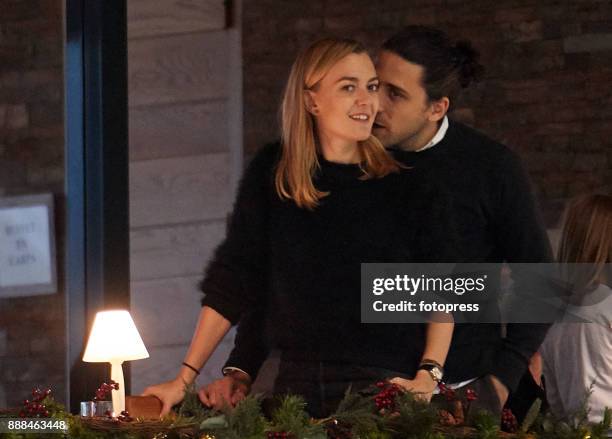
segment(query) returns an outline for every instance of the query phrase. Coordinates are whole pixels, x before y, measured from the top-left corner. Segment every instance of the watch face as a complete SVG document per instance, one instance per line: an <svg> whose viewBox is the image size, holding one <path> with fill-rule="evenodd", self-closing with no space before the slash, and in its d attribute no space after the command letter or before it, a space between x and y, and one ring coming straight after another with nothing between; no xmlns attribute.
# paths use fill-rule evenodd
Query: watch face
<svg viewBox="0 0 612 439"><path fill-rule="evenodd" d="M441 381L443 375L441 370L437 367L433 367L430 371L435 381Z"/></svg>

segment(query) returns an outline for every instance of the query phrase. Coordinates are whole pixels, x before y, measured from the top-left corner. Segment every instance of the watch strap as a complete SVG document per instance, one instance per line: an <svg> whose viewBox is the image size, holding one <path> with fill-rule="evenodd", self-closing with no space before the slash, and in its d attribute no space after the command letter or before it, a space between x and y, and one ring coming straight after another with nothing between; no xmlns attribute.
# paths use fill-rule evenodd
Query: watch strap
<svg viewBox="0 0 612 439"><path fill-rule="evenodd" d="M438 365L432 364L421 364L418 368L418 370L424 370L428 372L432 379L434 381L438 383L442 382L442 379L444 375L444 372L443 368L439 367Z"/></svg>

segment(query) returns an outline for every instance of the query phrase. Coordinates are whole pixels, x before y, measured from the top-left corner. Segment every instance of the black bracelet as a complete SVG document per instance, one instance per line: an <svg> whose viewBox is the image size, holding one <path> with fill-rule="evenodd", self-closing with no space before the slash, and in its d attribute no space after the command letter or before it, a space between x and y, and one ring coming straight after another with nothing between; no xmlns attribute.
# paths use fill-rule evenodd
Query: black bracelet
<svg viewBox="0 0 612 439"><path fill-rule="evenodd" d="M183 362L182 365L189 368L190 369L196 373L196 375L199 375L200 373L200 371L189 364L185 362Z"/></svg>

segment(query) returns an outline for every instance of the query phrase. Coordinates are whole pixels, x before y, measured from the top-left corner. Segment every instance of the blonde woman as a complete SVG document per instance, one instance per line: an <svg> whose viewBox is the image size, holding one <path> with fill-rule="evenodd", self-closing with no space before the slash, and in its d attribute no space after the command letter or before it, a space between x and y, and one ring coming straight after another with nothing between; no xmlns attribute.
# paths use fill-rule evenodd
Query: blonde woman
<svg viewBox="0 0 612 439"><path fill-rule="evenodd" d="M416 229L410 222L405 174L371 133L378 106L378 78L372 61L361 44L350 40L324 39L315 43L302 52L293 64L282 102L282 140L280 148L263 148L252 161L243 178L227 237L217 250L201 286L205 294L202 311L191 345L176 379L147 389L144 393L158 396L163 402L163 414L183 398L185 384L192 382L226 332L246 312L259 305L268 338L282 351L281 370L274 391L299 393L305 397L311 415L322 416L329 413L351 383L368 384L382 378L395 378L400 385L430 395L437 385L429 369L444 365L452 334L452 324L408 325L366 325L360 323L360 262L405 262L417 253L412 238ZM207 403L217 406L202 391L199 396ZM264 330L251 336L264 338ZM427 363L417 372L420 362Z"/></svg>
<svg viewBox="0 0 612 439"><path fill-rule="evenodd" d="M597 194L576 199L568 209L559 254L559 263L567 264L569 279L574 291L567 315L575 320L576 315L586 323L567 322L563 321L552 326L541 348L547 398L553 413L560 418L569 418L580 410L588 388L593 385L589 404L590 408L589 419L594 422L601 422L605 406L612 408L612 224L612 196Z"/></svg>

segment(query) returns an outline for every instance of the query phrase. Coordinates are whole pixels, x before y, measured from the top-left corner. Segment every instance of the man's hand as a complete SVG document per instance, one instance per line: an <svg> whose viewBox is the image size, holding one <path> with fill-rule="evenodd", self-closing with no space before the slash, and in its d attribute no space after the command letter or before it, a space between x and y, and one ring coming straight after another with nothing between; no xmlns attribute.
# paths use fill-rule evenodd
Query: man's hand
<svg viewBox="0 0 612 439"><path fill-rule="evenodd" d="M185 384L183 380L177 377L176 379L146 388L142 394L142 396L153 395L162 401L162 410L160 414L160 418L170 413L173 406L183 400L185 392Z"/></svg>
<svg viewBox="0 0 612 439"><path fill-rule="evenodd" d="M200 389L198 393L200 399L203 404L216 410L222 410L229 407L235 407L235 405L246 397L250 390L251 381L249 376L239 371L234 371L220 379L216 380Z"/></svg>
<svg viewBox="0 0 612 439"><path fill-rule="evenodd" d="M494 387L500 402L502 408L504 407L508 399L509 395L509 391L507 387L494 375L490 375L491 377L491 381Z"/></svg>
<svg viewBox="0 0 612 439"><path fill-rule="evenodd" d="M431 399L433 392L437 386L437 382L433 380L430 374L424 370L418 370L413 380L410 380L398 377L391 379L390 382L396 384L405 390L415 393L420 398L429 402Z"/></svg>

